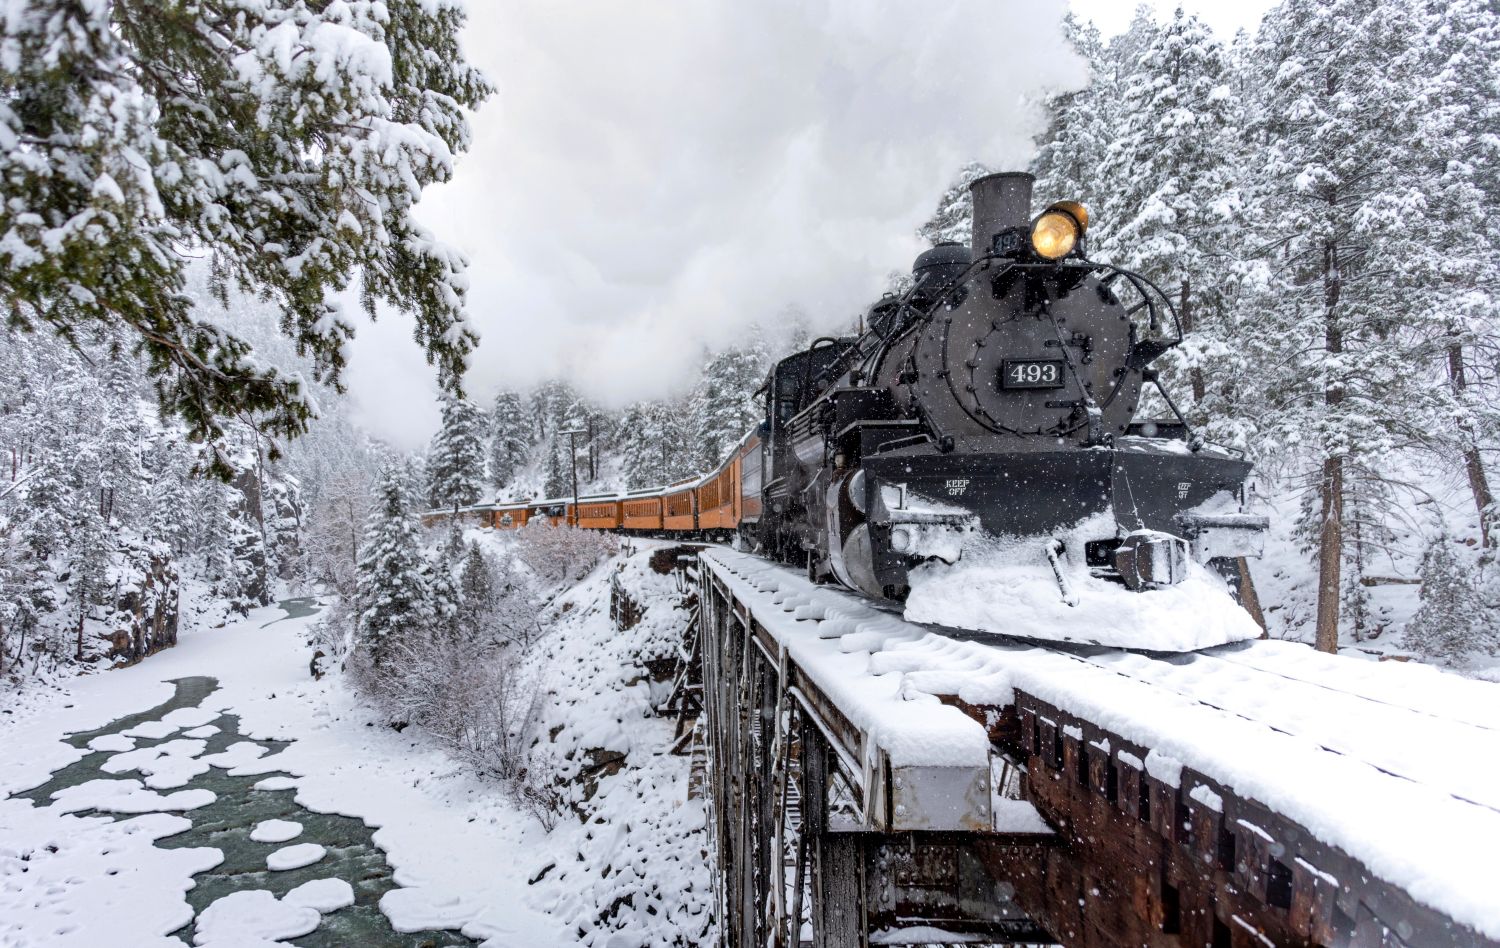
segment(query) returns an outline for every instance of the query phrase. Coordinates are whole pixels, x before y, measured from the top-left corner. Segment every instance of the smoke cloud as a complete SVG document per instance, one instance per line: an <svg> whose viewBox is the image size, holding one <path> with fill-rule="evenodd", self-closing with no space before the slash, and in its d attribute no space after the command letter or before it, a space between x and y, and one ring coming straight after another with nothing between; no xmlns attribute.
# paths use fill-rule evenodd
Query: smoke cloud
<svg viewBox="0 0 1500 948"><path fill-rule="evenodd" d="M1064 0L1022 3L978 0L909 4L853 0L632 0L508 0L471 3L466 49L499 89L474 119L475 143L452 181L424 198L421 216L440 238L463 249L472 259L470 314L483 339L466 381L475 397L560 375L609 405L664 394L689 382L706 349L722 348L752 324L795 306L809 314L814 328L844 327L921 248L913 232L966 161L978 160L997 167L1024 167L1045 119L1044 96L1085 84L1088 70L1061 35ZM357 340L350 383L366 421L396 443L420 441L430 429L430 374L404 332L403 320L388 318Z"/></svg>

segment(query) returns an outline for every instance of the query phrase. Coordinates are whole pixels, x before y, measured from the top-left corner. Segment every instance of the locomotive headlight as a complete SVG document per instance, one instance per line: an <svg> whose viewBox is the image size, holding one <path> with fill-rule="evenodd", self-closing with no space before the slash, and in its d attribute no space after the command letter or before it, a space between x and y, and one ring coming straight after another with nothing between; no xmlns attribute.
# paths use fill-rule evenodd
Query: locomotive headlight
<svg viewBox="0 0 1500 948"><path fill-rule="evenodd" d="M1033 250L1046 260L1058 260L1070 253L1084 234L1088 223L1088 214L1083 206L1075 202L1059 202L1052 205L1034 221L1031 231L1031 242Z"/></svg>

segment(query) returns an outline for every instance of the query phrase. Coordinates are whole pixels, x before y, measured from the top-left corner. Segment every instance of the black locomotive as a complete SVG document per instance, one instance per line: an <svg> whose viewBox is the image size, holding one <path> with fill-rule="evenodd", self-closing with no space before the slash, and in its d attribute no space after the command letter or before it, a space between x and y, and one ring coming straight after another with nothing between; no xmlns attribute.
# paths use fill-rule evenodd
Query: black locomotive
<svg viewBox="0 0 1500 948"><path fill-rule="evenodd" d="M940 244L916 258L911 288L871 306L861 336L821 339L775 366L766 384L767 418L759 433L768 459L762 516L749 540L781 559L806 563L811 578L835 580L870 596L899 601L907 594L909 570L934 558L954 562L975 533L1035 541L1052 563L1060 585L1066 586L1058 561L1084 558L1092 575L1116 579L1135 590L1178 583L1190 557L1215 567L1235 586L1243 574L1243 556L1258 554L1266 521L1241 512L1250 464L1202 443L1190 432L1150 365L1182 338L1172 302L1144 277L1086 257L1087 212L1078 203L1060 202L1031 217L1032 176L1005 172L974 181L972 245ZM1154 386L1175 417L1169 421L1136 421L1145 386ZM1093 531L1080 541L1078 525Z"/></svg>

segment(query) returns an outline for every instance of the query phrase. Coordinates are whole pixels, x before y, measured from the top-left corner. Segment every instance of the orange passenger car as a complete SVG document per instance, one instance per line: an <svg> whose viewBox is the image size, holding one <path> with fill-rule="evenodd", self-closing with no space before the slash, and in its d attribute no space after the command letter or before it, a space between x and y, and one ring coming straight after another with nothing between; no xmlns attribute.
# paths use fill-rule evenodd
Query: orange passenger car
<svg viewBox="0 0 1500 948"><path fill-rule="evenodd" d="M663 501L660 489L634 492L625 497L622 503L622 526L628 530L657 531L663 529Z"/></svg>
<svg viewBox="0 0 1500 948"><path fill-rule="evenodd" d="M684 485L675 486L664 493L663 502L663 530L691 531L697 529L696 506L696 491L694 485L690 482Z"/></svg>
<svg viewBox="0 0 1500 948"><path fill-rule="evenodd" d="M740 490L739 485L739 458L737 453L731 453L725 464L712 474L708 475L698 488L698 529L709 530L732 530L737 526L739 517Z"/></svg>
<svg viewBox="0 0 1500 948"><path fill-rule="evenodd" d="M525 505L517 504L507 504L495 507L491 512L491 526L497 529L518 529L527 523L529 511Z"/></svg>
<svg viewBox="0 0 1500 948"><path fill-rule="evenodd" d="M576 511L575 524L583 528L612 530L620 528L622 523L621 502L615 495L596 495L580 498Z"/></svg>
<svg viewBox="0 0 1500 948"><path fill-rule="evenodd" d="M552 527L567 523L567 509L570 505L567 501L560 499L548 499L528 505L528 523L535 519L544 518Z"/></svg>

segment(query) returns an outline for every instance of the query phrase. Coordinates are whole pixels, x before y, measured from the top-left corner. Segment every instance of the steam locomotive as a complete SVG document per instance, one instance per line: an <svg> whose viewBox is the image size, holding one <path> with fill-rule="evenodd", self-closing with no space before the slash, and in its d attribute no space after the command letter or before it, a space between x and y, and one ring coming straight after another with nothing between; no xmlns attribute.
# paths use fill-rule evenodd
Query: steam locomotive
<svg viewBox="0 0 1500 948"><path fill-rule="evenodd" d="M870 597L899 603L907 598L913 572L956 563L977 543L998 538L1050 567L1060 598L1073 605L1069 578L1081 575L1138 591L1174 587L1206 566L1219 573L1233 594L1250 593L1244 557L1258 555L1268 522L1242 510L1250 465L1195 438L1150 365L1182 340L1181 328L1169 299L1145 277L1086 257L1087 211L1076 202L1058 202L1031 217L1031 175L1007 172L974 181L972 243L938 245L916 258L910 289L871 305L859 336L823 338L775 365L762 389L766 416L713 472L677 484L620 494L479 506L458 514L499 529L517 528L539 519L597 529L726 540L807 569L810 579L840 583ZM1135 419L1149 385L1175 418L1165 421Z"/></svg>
<svg viewBox="0 0 1500 948"><path fill-rule="evenodd" d="M1150 365L1183 338L1171 301L1144 276L1086 258L1087 211L1075 202L1057 202L1032 218L1032 176L1005 172L974 181L972 245L940 244L916 258L910 289L870 306L863 335L824 339L775 365L766 386L767 416L758 435L766 460L762 515L746 534L753 543L781 560L805 562L811 578L834 580L874 598L902 600L912 568L933 559L955 562L976 533L1036 543L1067 595L1062 559L1082 557L1092 573L1140 591L1175 584L1185 577L1189 559L1212 566L1238 590L1246 555L1258 555L1267 520L1242 512L1249 463L1204 445L1191 432ZM1135 420L1148 385L1175 416L1171 422Z"/></svg>

